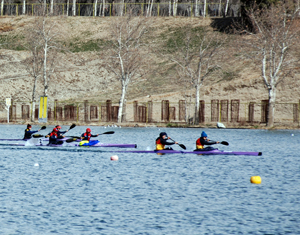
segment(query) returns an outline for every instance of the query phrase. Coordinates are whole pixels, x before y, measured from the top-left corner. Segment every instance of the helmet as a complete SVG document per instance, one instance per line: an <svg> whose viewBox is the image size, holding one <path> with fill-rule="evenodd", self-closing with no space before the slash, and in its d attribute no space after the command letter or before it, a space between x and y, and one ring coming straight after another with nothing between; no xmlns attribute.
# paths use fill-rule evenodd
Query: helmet
<svg viewBox="0 0 300 235"><path fill-rule="evenodd" d="M58 129L56 128L53 129L54 132L58 132Z"/></svg>
<svg viewBox="0 0 300 235"><path fill-rule="evenodd" d="M201 137L207 137L207 135L204 131L201 133Z"/></svg>
<svg viewBox="0 0 300 235"><path fill-rule="evenodd" d="M91 130L92 129L88 128L87 127L86 132L91 132Z"/></svg>
<svg viewBox="0 0 300 235"><path fill-rule="evenodd" d="M57 128L61 129L61 126L57 125L56 128L59 129Z"/></svg>
<svg viewBox="0 0 300 235"><path fill-rule="evenodd" d="M32 126L29 124L27 124L27 128L31 128Z"/></svg>
<svg viewBox="0 0 300 235"><path fill-rule="evenodd" d="M165 135L167 137L168 137L166 132L161 132L160 135L160 137L163 137Z"/></svg>

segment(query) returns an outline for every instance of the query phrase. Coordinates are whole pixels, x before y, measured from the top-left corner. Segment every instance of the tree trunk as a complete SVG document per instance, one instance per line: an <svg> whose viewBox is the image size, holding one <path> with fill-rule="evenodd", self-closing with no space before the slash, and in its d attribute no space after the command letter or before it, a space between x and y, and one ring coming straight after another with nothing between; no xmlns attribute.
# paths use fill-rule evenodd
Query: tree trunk
<svg viewBox="0 0 300 235"><path fill-rule="evenodd" d="M206 15L207 2L208 1L204 0L204 3L203 16L205 19Z"/></svg>
<svg viewBox="0 0 300 235"><path fill-rule="evenodd" d="M227 15L228 8L229 2L229 0L226 0L226 4L224 12L224 17L228 16Z"/></svg>
<svg viewBox="0 0 300 235"><path fill-rule="evenodd" d="M149 15L151 18L152 14L153 4L153 0L151 0L151 5Z"/></svg>
<svg viewBox="0 0 300 235"><path fill-rule="evenodd" d="M102 15L104 18L105 14L105 8L106 10L105 5L105 0L103 0L103 6Z"/></svg>
<svg viewBox="0 0 300 235"><path fill-rule="evenodd" d="M119 103L118 118L118 123L121 123L122 121L123 112L124 104L127 90L127 86L124 81L123 83L122 81L122 93Z"/></svg>
<svg viewBox="0 0 300 235"><path fill-rule="evenodd" d="M3 12L4 4L4 0L1 0L1 16L3 16Z"/></svg>
<svg viewBox="0 0 300 235"><path fill-rule="evenodd" d="M276 92L276 87L274 87L268 90L269 96L268 112L267 123L267 127L271 127L270 128L274 126L274 122L275 108Z"/></svg>
<svg viewBox="0 0 300 235"><path fill-rule="evenodd" d="M35 103L37 102L33 101L32 100L31 111L31 122L34 122L35 120Z"/></svg>
<svg viewBox="0 0 300 235"><path fill-rule="evenodd" d="M176 16L177 14L177 8L178 0L174 0L173 5L173 16Z"/></svg>
<svg viewBox="0 0 300 235"><path fill-rule="evenodd" d="M23 0L23 4L22 13L24 16L26 12L26 0Z"/></svg>
<svg viewBox="0 0 300 235"><path fill-rule="evenodd" d="M222 4L222 0L220 0L219 7L219 11L218 15L220 18L221 14Z"/></svg>
<svg viewBox="0 0 300 235"><path fill-rule="evenodd" d="M67 5L66 16L68 16L69 10L69 0L67 0Z"/></svg>
<svg viewBox="0 0 300 235"><path fill-rule="evenodd" d="M48 47L47 42L45 42L44 49L44 56L43 71L44 87L44 96L47 96L48 83L47 82L47 55Z"/></svg>
<svg viewBox="0 0 300 235"><path fill-rule="evenodd" d="M76 16L76 0L73 0L73 7L72 8L73 16Z"/></svg>
<svg viewBox="0 0 300 235"><path fill-rule="evenodd" d="M198 17L198 0L195 0L195 17Z"/></svg>
<svg viewBox="0 0 300 235"><path fill-rule="evenodd" d="M53 14L54 1L52 0L51 0L50 5L50 14Z"/></svg>
<svg viewBox="0 0 300 235"><path fill-rule="evenodd" d="M171 9L172 5L171 0L169 0L169 16L171 16Z"/></svg>
<svg viewBox="0 0 300 235"><path fill-rule="evenodd" d="M149 15L150 7L150 0L149 0L147 8L146 17L150 16Z"/></svg>
<svg viewBox="0 0 300 235"><path fill-rule="evenodd" d="M97 0L95 0L94 14L95 18L97 15Z"/></svg>

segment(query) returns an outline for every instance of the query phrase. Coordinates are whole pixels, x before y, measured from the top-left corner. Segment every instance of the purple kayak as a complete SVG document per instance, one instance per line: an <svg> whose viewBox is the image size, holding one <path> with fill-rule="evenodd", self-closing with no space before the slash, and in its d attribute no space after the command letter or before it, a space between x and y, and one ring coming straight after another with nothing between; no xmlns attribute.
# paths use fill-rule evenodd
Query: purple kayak
<svg viewBox="0 0 300 235"><path fill-rule="evenodd" d="M148 153L167 154L188 154L207 155L244 155L261 156L262 154L262 152L253 152L233 151L216 150L204 151L192 151L174 150L118 150L114 151L110 151L110 152L129 153Z"/></svg>
<svg viewBox="0 0 300 235"><path fill-rule="evenodd" d="M46 143L42 143L41 141L41 143L29 145L24 143L19 143L7 144L4 145L8 146L29 146L46 147L83 147L81 148L88 147L110 147L127 148L135 148L138 146L135 144L121 144L103 143L98 143L94 145L84 146L79 145L79 143L66 143L59 145L53 144L49 145Z"/></svg>

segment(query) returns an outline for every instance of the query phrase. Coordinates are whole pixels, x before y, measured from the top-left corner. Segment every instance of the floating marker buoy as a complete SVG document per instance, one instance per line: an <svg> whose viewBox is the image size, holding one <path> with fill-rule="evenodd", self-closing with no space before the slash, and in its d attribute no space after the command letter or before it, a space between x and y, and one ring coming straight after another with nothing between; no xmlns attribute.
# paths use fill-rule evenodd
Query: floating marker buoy
<svg viewBox="0 0 300 235"><path fill-rule="evenodd" d="M253 176L250 178L250 182L254 184L261 184L261 177L259 176Z"/></svg>
<svg viewBox="0 0 300 235"><path fill-rule="evenodd" d="M117 155L113 155L112 157L111 155L111 160L114 161L118 161L118 156Z"/></svg>
<svg viewBox="0 0 300 235"><path fill-rule="evenodd" d="M34 164L35 167L39 167L39 164L37 163Z"/></svg>
<svg viewBox="0 0 300 235"><path fill-rule="evenodd" d="M294 136L294 134L291 134L291 136Z"/></svg>

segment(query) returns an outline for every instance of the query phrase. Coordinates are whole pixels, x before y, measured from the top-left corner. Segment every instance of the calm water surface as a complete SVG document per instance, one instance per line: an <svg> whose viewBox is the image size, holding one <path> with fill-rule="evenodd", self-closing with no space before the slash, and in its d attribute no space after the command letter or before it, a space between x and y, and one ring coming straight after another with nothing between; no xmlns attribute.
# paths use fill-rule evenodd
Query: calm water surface
<svg viewBox="0 0 300 235"><path fill-rule="evenodd" d="M175 154L160 156L152 154L118 153L119 161L110 161L113 152L102 152L110 149L85 149L20 147L0 145L0 175L1 179L0 200L0 234L155 234L300 234L300 151L299 144L300 130L275 130L197 129L123 128L91 127L94 134L113 130L116 134L99 136L99 141L107 143L136 143L139 149L153 149L155 139L161 131L167 131L168 135L191 150L195 148L195 142L202 130L206 132L211 139L230 142L229 146L218 145L217 148L225 150L258 151L264 152L262 156L206 156ZM0 125L0 138L22 138L26 126L12 125ZM250 184L250 176L261 175L262 181L261 185ZM80 135L87 127L76 127L69 132L70 135ZM39 132L46 135L52 128ZM177 144L173 149L181 149Z"/></svg>

